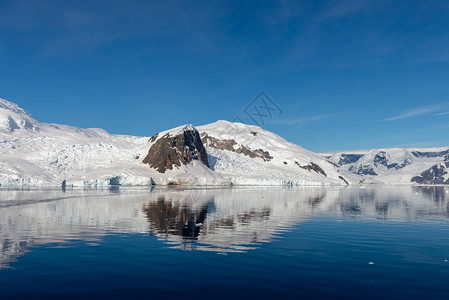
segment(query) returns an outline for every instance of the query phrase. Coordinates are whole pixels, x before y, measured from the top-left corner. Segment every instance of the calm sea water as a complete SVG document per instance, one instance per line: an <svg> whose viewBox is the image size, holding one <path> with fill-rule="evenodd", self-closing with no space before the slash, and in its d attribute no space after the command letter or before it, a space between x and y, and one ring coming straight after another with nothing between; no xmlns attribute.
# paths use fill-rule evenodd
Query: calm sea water
<svg viewBox="0 0 449 300"><path fill-rule="evenodd" d="M265 188L191 189L178 187L146 189L116 188L105 190L52 190L0 189L0 299L308 299L449 299L449 187L293 188Z"/></svg>

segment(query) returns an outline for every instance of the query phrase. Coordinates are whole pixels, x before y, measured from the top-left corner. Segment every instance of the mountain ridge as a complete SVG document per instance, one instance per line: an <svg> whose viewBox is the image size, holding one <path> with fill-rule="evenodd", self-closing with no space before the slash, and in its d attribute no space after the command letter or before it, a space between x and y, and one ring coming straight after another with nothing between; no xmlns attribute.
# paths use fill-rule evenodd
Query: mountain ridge
<svg viewBox="0 0 449 300"><path fill-rule="evenodd" d="M0 184L4 186L42 185L85 186L130 185L344 185L371 184L449 184L449 147L425 148L390 148L314 153L258 126L230 122L222 120L209 124L198 126L187 124L146 137L115 135L101 129L84 129L66 125L43 123L32 118L31 114L14 103L0 98Z"/></svg>

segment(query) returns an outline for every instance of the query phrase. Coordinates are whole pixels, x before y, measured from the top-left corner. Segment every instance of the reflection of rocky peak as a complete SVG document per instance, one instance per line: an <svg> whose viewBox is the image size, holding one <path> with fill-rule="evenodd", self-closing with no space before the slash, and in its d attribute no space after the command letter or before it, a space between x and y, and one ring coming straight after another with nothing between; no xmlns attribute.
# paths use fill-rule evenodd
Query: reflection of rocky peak
<svg viewBox="0 0 449 300"><path fill-rule="evenodd" d="M143 211L146 215L150 224L151 224L153 229L159 234L182 236L183 238L192 239L196 239L199 235L200 231L200 227L204 222L208 209L208 204L202 205L199 209L195 210L188 206L182 205L176 202L167 199L163 196L160 196L157 201L144 206Z"/></svg>
<svg viewBox="0 0 449 300"><path fill-rule="evenodd" d="M166 170L172 170L174 166L181 167L179 166L188 164L194 160L198 160L208 167L209 167L206 150L202 142L198 131L191 125L187 125L177 132L169 132L158 139L156 135L149 141L154 141L154 143L150 148L147 156L144 158L143 163L148 164L153 168L157 169L161 173L165 173Z"/></svg>
<svg viewBox="0 0 449 300"><path fill-rule="evenodd" d="M201 235L204 240L208 234L213 234L215 230L222 228L230 230L243 225L262 221L269 218L271 211L269 207L264 207L236 212L235 215L216 216L209 221L207 217L208 213L215 212L214 199L207 201L203 201L195 208L191 205L172 200L172 198L160 196L157 201L153 201L143 206L143 211L146 215L153 231L158 235L173 236L178 236L188 240L197 240Z"/></svg>
<svg viewBox="0 0 449 300"><path fill-rule="evenodd" d="M156 201L150 201L143 205L143 212L147 216L151 232L172 247L187 250L198 250L224 252L247 251L255 248L256 244L267 242L273 239L273 233L287 228L315 214L323 213L333 216L356 217L362 219L389 219L414 220L419 217L421 219L448 219L449 207L446 187L393 188L389 189L375 187L363 189L346 188L336 189L309 189L266 191L244 190L240 191L230 190L215 192L206 191L203 196L197 197L192 201L190 192L182 199L171 194L159 196Z"/></svg>

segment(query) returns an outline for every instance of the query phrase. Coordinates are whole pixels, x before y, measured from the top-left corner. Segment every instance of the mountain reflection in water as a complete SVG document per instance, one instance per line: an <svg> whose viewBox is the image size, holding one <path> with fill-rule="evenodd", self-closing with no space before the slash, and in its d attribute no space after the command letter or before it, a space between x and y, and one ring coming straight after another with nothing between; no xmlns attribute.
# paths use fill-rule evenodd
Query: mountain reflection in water
<svg viewBox="0 0 449 300"><path fill-rule="evenodd" d="M200 233L200 227L205 220L210 205L213 205L213 199L200 206L194 211L193 207L185 206L181 206L177 203L165 198L165 196L160 196L155 203L149 203L143 206L143 211L147 217L152 229L159 234L182 236L185 239L190 239L194 240L197 239Z"/></svg>
<svg viewBox="0 0 449 300"><path fill-rule="evenodd" d="M27 252L32 247L50 244L69 245L71 241L84 241L92 244L101 243L102 238L110 234L151 234L170 247L191 250L214 251L219 253L232 252L244 252L260 247L264 243L273 242L275 238L300 223L314 218L353 219L396 222L447 221L449 213L448 187L381 187L347 188L230 188L191 189L172 188L136 189L116 188L112 190L69 190L64 191L0 189L0 267L7 267Z"/></svg>

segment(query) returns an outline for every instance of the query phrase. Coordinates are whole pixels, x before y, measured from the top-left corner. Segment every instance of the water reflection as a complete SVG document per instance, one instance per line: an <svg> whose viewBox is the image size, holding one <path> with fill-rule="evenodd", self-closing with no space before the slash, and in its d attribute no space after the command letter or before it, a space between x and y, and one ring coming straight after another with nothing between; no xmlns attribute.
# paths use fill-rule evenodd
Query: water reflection
<svg viewBox="0 0 449 300"><path fill-rule="evenodd" d="M81 240L87 243L98 242L105 236L112 233L135 233L155 236L169 247L191 250L214 251L219 253L248 251L260 247L261 243L273 242L275 238L300 223L313 218L354 218L394 222L415 221L447 222L449 214L448 187L416 187L328 188L254 188L208 189L159 188L131 190L115 187L110 190L6 190L0 189L0 267L6 267L23 255L32 247L53 244L59 246L70 245L70 241Z"/></svg>
<svg viewBox="0 0 449 300"><path fill-rule="evenodd" d="M182 206L178 203L162 195L155 202L151 202L143 206L143 211L146 215L149 223L153 231L159 234L168 236L171 235L180 236L184 239L190 239L194 240L198 238L200 232L200 228L203 224L206 218L208 211L210 211L209 206L213 207L213 199L199 205L195 208L190 206Z"/></svg>

